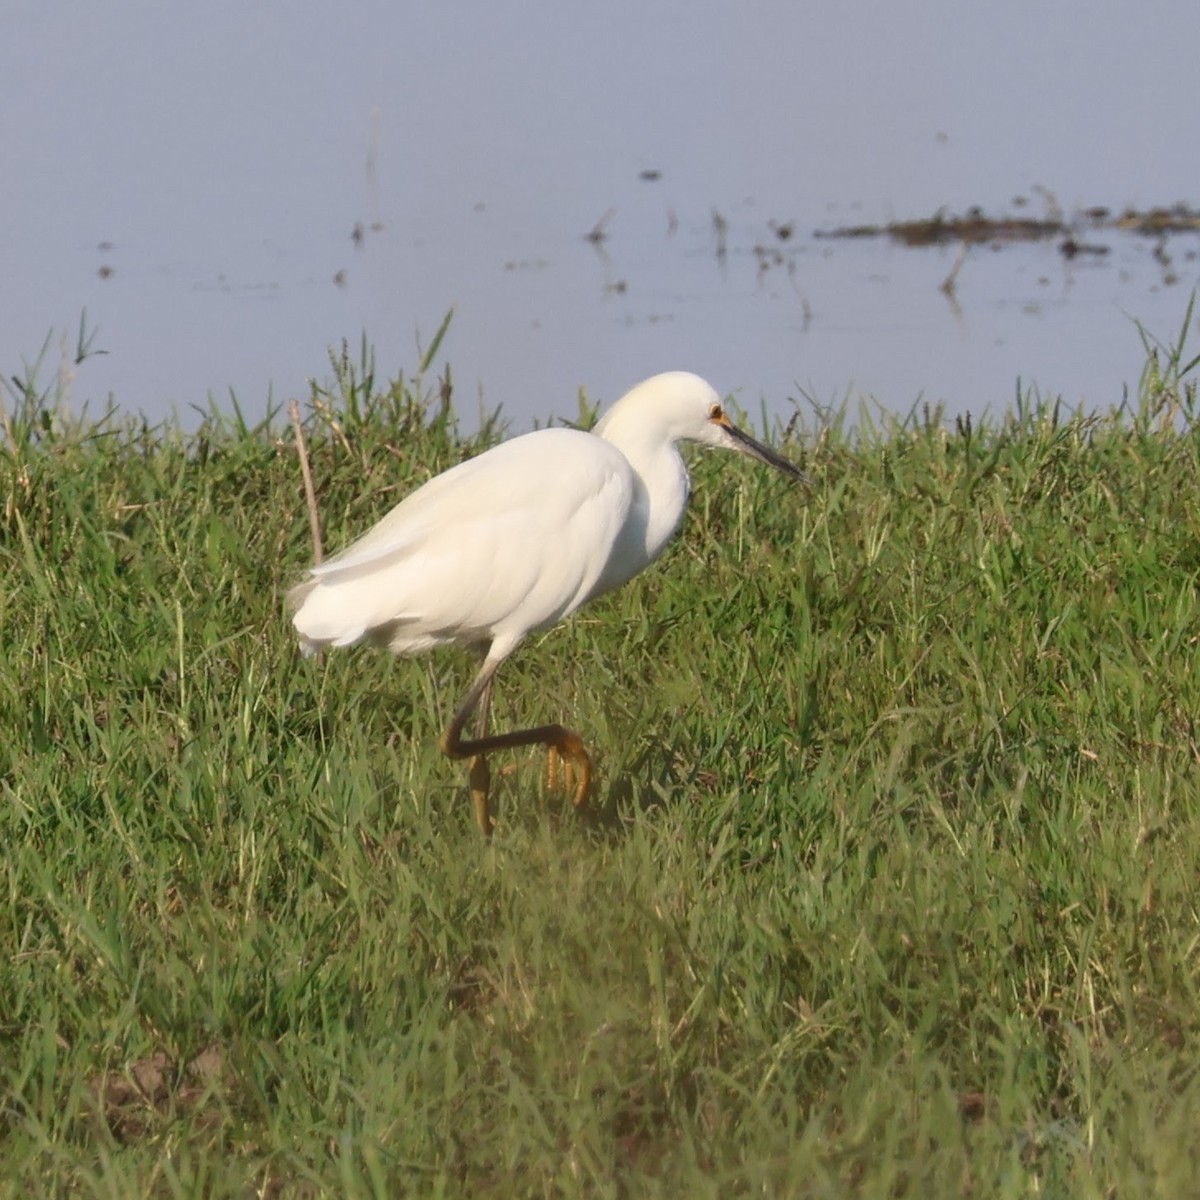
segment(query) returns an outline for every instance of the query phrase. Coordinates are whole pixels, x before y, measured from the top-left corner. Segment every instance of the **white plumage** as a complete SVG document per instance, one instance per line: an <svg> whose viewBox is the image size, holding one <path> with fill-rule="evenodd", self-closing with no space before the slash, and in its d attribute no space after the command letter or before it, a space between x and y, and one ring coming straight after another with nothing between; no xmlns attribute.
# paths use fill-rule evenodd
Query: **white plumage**
<svg viewBox="0 0 1200 1200"><path fill-rule="evenodd" d="M730 424L713 387L691 373L671 372L650 378L616 401L591 432L555 428L518 436L431 479L403 500L357 541L318 566L288 596L304 652L368 641L407 655L452 642L486 645L483 667L440 742L447 755L472 758L471 778L478 822L489 833L487 753L499 749L542 742L550 749L552 779L559 755L576 775L575 802L584 803L590 779L590 761L579 737L556 725L486 736L490 684L496 669L528 632L556 624L591 599L628 581L658 557L681 523L690 485L676 442L690 440L740 451L800 478L795 467ZM462 739L462 728L477 704L480 710L477 738Z"/></svg>
<svg viewBox="0 0 1200 1200"><path fill-rule="evenodd" d="M448 642L480 642L552 625L591 597L604 570L608 555L571 553L569 547L612 547L626 520L634 496L633 472L619 451L589 434L567 429L549 429L517 437L439 475L408 496L365 535L335 557L315 567L292 596L304 600L293 618L305 648L349 645L366 637L385 642L395 653L414 653Z"/></svg>

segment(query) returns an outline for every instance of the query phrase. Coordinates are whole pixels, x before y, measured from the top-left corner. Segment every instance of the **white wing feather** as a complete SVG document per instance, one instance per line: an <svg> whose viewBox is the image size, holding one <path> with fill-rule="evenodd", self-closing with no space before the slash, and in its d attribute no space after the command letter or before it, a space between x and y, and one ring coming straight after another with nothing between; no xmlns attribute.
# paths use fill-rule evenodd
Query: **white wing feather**
<svg viewBox="0 0 1200 1200"><path fill-rule="evenodd" d="M361 538L319 566L288 596L296 610L293 620L308 651L327 644L347 645L366 638L387 643L397 652L416 652L447 641L489 641L498 636L514 638L562 619L593 595L633 507L634 475L622 452L599 438L575 430L551 429L515 438L430 480L395 507Z"/></svg>

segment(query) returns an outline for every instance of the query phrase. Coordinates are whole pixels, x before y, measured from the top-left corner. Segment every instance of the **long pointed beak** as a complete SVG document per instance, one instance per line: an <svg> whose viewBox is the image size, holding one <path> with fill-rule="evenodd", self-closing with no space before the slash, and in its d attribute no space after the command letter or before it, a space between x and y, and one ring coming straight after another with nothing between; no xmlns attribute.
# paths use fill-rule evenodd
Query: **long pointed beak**
<svg viewBox="0 0 1200 1200"><path fill-rule="evenodd" d="M730 423L727 419L715 422L729 438L729 448L775 468L796 481L808 485L813 481L808 476L788 460L762 444L748 434Z"/></svg>

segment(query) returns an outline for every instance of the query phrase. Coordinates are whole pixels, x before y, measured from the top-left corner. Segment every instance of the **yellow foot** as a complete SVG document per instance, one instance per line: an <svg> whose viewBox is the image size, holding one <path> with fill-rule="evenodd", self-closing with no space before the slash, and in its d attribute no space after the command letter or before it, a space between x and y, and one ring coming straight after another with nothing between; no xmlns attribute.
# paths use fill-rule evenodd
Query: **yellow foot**
<svg viewBox="0 0 1200 1200"><path fill-rule="evenodd" d="M590 789L592 770L590 758L580 736L568 730L563 730L556 740L548 744L548 761L547 782L549 790L557 790L560 759L562 763L565 788L577 809L585 807Z"/></svg>
<svg viewBox="0 0 1200 1200"><path fill-rule="evenodd" d="M485 836L491 836L494 827L489 808L490 770L486 757L481 754L471 758L469 770L469 782L473 806L477 822Z"/></svg>

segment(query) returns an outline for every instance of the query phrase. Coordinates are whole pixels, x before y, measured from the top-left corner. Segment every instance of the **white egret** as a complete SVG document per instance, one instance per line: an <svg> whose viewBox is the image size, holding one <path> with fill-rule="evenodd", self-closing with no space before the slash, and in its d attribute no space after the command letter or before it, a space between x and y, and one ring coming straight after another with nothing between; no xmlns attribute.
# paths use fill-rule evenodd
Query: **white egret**
<svg viewBox="0 0 1200 1200"><path fill-rule="evenodd" d="M469 778L477 821L485 834L491 833L489 753L540 743L548 748L550 786L556 786L560 759L576 807L585 804L593 770L581 737L558 723L490 735L487 730L491 686L496 670L530 632L555 625L594 597L622 585L658 558L680 525L689 495L689 477L676 444L683 440L739 451L802 480L799 469L730 423L716 390L693 373L673 372L653 376L618 399L590 432L553 427L513 438L434 477L404 499L361 538L310 571L288 598L304 652L365 642L407 655L452 642L485 647L482 667L440 739L441 750L452 759L470 758ZM464 725L478 707L475 737L463 738Z"/></svg>

